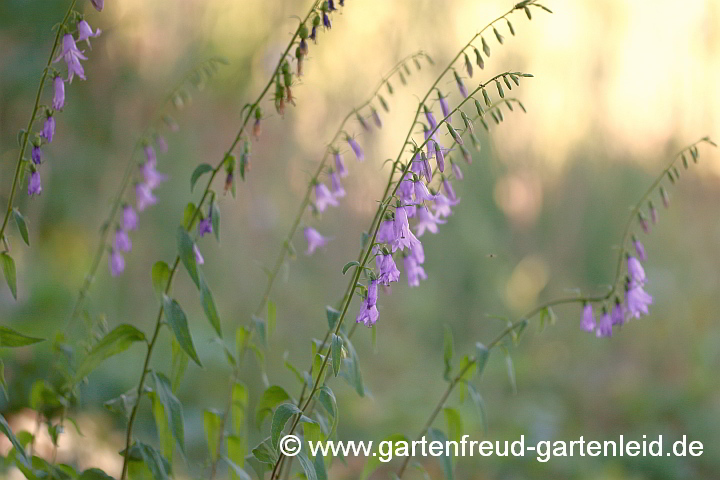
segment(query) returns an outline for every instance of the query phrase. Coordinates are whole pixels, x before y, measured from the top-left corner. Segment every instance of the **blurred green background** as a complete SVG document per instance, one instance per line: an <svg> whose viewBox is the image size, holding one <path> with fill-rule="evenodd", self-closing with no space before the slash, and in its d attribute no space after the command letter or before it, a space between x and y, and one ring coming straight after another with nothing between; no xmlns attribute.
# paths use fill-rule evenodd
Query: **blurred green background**
<svg viewBox="0 0 720 480"><path fill-rule="evenodd" d="M537 303L573 291L602 292L614 274L617 245L630 208L675 151L702 136L719 137L720 1L547 1L555 15L513 16L517 36L496 47L480 79L508 69L535 74L514 91L530 112L506 116L506 122L481 138L484 146L455 189L463 200L438 236L424 235L428 280L417 290L395 285L391 296L381 295L376 353L364 329L354 338L371 397L359 399L342 380L334 383L341 411L339 438L380 440L395 431L414 437L443 390L443 325L451 325L458 354L472 353L476 341L489 341L504 325L494 315L516 318ZM191 196L188 177L199 162L217 163L239 125L240 108L255 96L267 78L307 2L243 0L108 1L102 15L81 3L91 24L103 29L85 63L88 80L67 85L67 109L57 116L57 138L46 150L43 195L28 200L24 184L17 203L30 222L31 248L25 247L11 227L13 254L18 266L18 301L0 288L0 319L25 334L50 337L63 326L89 265L98 233L135 142L171 87L191 66L215 54L227 57L231 63L176 116L181 132L167 135L170 151L159 159L159 168L171 177L158 191L159 204L142 214L124 276L111 279L104 260L87 304L90 315L114 326L125 321L150 332L157 307L149 279L152 262L174 258L174 231ZM534 322L512 355L517 369L518 394L511 393L502 356L493 354L479 387L488 407L487 436L469 402L460 407L471 438L553 440L634 438L662 434L669 440L684 436L704 442L706 452L699 458L556 458L542 465L531 458L463 458L457 464L458 479L716 479L720 470L720 330L717 313L720 309L720 164L717 153L701 146L701 160L671 191L672 204L646 241L648 290L656 298L649 317L632 322L610 339L599 340L579 330L579 307L557 308L558 324L539 333ZM325 333L324 305L336 303L347 280L339 271L355 254L385 182L384 159L396 156L418 99L458 48L480 28L512 6L503 1L351 0L311 50L302 84L293 89L299 106L265 119L263 137L253 145L252 171L234 199L222 196L222 244L202 240L205 268L227 333L246 323L260 298L266 277L261 268L272 264L311 174L340 119L368 96L382 75L399 59L421 48L433 56L437 66L413 74L407 87L397 87L382 131L360 136L369 160L359 165L346 154L351 171L341 208L303 221L335 239L312 258L299 253L273 291L279 322L268 357L268 379L297 394L298 385L283 364L283 351L297 367L308 364L311 339ZM16 133L25 124L51 40L51 27L62 17L67 2L2 0L0 11L0 196L4 208L17 152ZM99 405L136 385L144 351L138 345L91 375L76 415L89 441L69 432L59 453L61 460L119 473L123 423ZM223 409L230 374L190 283L183 273L174 292L188 314L204 369L191 366L179 394L185 409L190 467L176 463L181 476L204 476L203 408ZM32 428L33 415L23 410L32 383L47 376L52 358L48 344L2 354L11 396L0 408L17 428ZM332 478L356 478L364 460L355 458L333 467ZM145 407L136 434L154 442L154 422ZM253 361L244 375L256 401L263 384ZM158 370L170 368L167 333L152 363ZM434 459L423 460L434 479L443 475ZM81 321L66 334L82 339ZM450 79L440 86L459 98ZM294 244L301 253L305 244L299 233Z"/></svg>

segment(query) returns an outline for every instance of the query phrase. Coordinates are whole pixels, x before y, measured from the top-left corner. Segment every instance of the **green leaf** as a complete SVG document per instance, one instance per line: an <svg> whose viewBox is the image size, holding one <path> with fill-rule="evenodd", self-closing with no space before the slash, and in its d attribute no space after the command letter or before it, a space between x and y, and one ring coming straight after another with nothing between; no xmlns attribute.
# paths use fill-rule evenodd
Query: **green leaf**
<svg viewBox="0 0 720 480"><path fill-rule="evenodd" d="M477 390L473 384L466 382L466 385L472 401L476 408L479 417L483 426L484 433L487 433L488 426L487 423L487 416L486 412L485 403L481 395Z"/></svg>
<svg viewBox="0 0 720 480"><path fill-rule="evenodd" d="M200 288L200 280L194 252L194 243L186 230L181 225L177 231L177 240L178 254L188 273L198 289Z"/></svg>
<svg viewBox="0 0 720 480"><path fill-rule="evenodd" d="M259 444L253 449L251 453L258 461L272 465L273 465L278 461L277 454L272 448L270 444L270 439L268 436L263 442Z"/></svg>
<svg viewBox="0 0 720 480"><path fill-rule="evenodd" d="M131 325L123 324L117 327L110 332L97 343L93 347L80 364L75 373L74 379L72 383L77 383L83 379L100 365L105 360L128 349L134 343L146 340L144 333Z"/></svg>
<svg viewBox="0 0 720 480"><path fill-rule="evenodd" d="M23 216L18 210L17 208L13 208L13 217L23 240L27 246L30 246L29 239L29 235L27 226L27 222Z"/></svg>
<svg viewBox="0 0 720 480"><path fill-rule="evenodd" d="M475 359L477 368L478 375L481 375L484 369L488 359L490 353L488 349L483 343L477 342L476 345L476 355Z"/></svg>
<svg viewBox="0 0 720 480"><path fill-rule="evenodd" d="M349 269L354 266L359 266L360 264L359 262L355 261L351 261L344 265L343 269L342 270L343 275L346 274Z"/></svg>
<svg viewBox="0 0 720 480"><path fill-rule="evenodd" d="M202 273L200 276L200 286L202 306L206 316L212 326L220 338L222 338L221 324L216 306L210 289Z"/></svg>
<svg viewBox="0 0 720 480"><path fill-rule="evenodd" d="M229 473L232 480L251 480L250 477L245 470L227 457L223 457L224 461L228 464L229 468Z"/></svg>
<svg viewBox="0 0 720 480"><path fill-rule="evenodd" d="M281 386L272 386L264 391L256 407L255 423L257 428L261 428L263 421L272 411L276 406L291 399L287 392Z"/></svg>
<svg viewBox="0 0 720 480"><path fill-rule="evenodd" d="M325 467L324 458L319 450L315 457L313 464L318 480L328 480L326 468Z"/></svg>
<svg viewBox="0 0 720 480"><path fill-rule="evenodd" d="M212 461L216 461L218 457L218 449L219 437L223 422L222 417L217 413L206 409L203 416L205 433L210 454Z"/></svg>
<svg viewBox="0 0 720 480"><path fill-rule="evenodd" d="M505 357L508 376L511 386L513 393L517 395L517 388L515 371L513 362L508 350L505 350Z"/></svg>
<svg viewBox="0 0 720 480"><path fill-rule="evenodd" d="M16 451L16 458L19 458L23 465L29 468L31 463L27 456L23 447L18 440L12 431L5 418L1 413L0 416L0 433L3 433L9 440L15 449Z"/></svg>
<svg viewBox="0 0 720 480"><path fill-rule="evenodd" d="M215 202L211 203L211 220L212 224L213 232L216 238L216 241L219 242L220 240L220 211Z"/></svg>
<svg viewBox="0 0 720 480"><path fill-rule="evenodd" d="M268 335L271 336L275 333L276 325L277 311L275 303L269 300L267 304L267 317Z"/></svg>
<svg viewBox="0 0 720 480"><path fill-rule="evenodd" d="M449 407L445 407L443 411L446 421L448 425L448 436L450 440L457 441L459 442L461 440L463 432L463 427L461 415L457 409Z"/></svg>
<svg viewBox="0 0 720 480"><path fill-rule="evenodd" d="M280 439L280 437L287 422L294 414L302 414L301 410L293 403L283 403L276 408L272 418L271 427L271 443L273 448L277 450Z"/></svg>
<svg viewBox="0 0 720 480"><path fill-rule="evenodd" d="M445 324L444 339L444 357L443 355L445 369L443 374L445 381L450 379L449 375L452 369L453 343L453 339L452 332L449 326Z"/></svg>
<svg viewBox="0 0 720 480"><path fill-rule="evenodd" d="M103 406L109 411L123 416L129 418L132 409L137 402L137 391L134 387L133 389L103 403ZM151 390L146 386L143 393L149 393Z"/></svg>
<svg viewBox="0 0 720 480"><path fill-rule="evenodd" d="M408 440L406 436L401 434L391 434L384 439L383 441L373 445L373 454L369 456L367 461L359 478L359 480L367 480L370 476L382 463L380 460L381 457L378 452L379 446L385 442L391 442L390 444L394 445L401 441L407 442Z"/></svg>
<svg viewBox="0 0 720 480"><path fill-rule="evenodd" d="M339 372L342 359L342 351L343 343L342 338L337 335L333 333L332 336L331 346L332 360L332 366L335 377Z"/></svg>
<svg viewBox="0 0 720 480"><path fill-rule="evenodd" d="M151 275L153 288L158 300L161 300L169 281L171 273L170 269L167 263L163 261L157 261L152 268Z"/></svg>
<svg viewBox="0 0 720 480"><path fill-rule="evenodd" d="M337 322L342 314L339 311L329 306L326 306L326 314L328 322L329 328L330 330L334 330Z"/></svg>
<svg viewBox="0 0 720 480"><path fill-rule="evenodd" d="M364 397L365 395L366 389L364 385L357 355L355 350L352 344L346 336L343 336L344 344L350 357L343 360L347 367L344 372L343 370L340 374L350 385L354 387L359 396Z"/></svg>
<svg viewBox="0 0 720 480"><path fill-rule="evenodd" d="M262 462L258 460L254 453L245 456L246 464L250 466L254 472L258 480L264 480L265 473L271 469L272 467L266 463Z"/></svg>
<svg viewBox="0 0 720 480"><path fill-rule="evenodd" d="M178 443L182 451L185 452L184 422L182 406L180 402L173 393L170 380L164 374L153 371L151 374L155 385L155 392L159 400L164 408L168 423L172 431L173 436Z"/></svg>
<svg viewBox="0 0 720 480"><path fill-rule="evenodd" d="M332 390L326 385L325 385L318 390L318 401L333 418L333 422L328 436L332 436L335 432L338 424L339 418L336 398Z"/></svg>
<svg viewBox="0 0 720 480"><path fill-rule="evenodd" d="M299 454L296 456L302 468L305 473L307 480L318 480L317 474L314 466L312 462L308 458L306 453L301 450Z"/></svg>
<svg viewBox="0 0 720 480"><path fill-rule="evenodd" d="M160 401L158 395L154 392L149 392L149 396L152 402L152 410L160 445L164 456L171 462L174 449L174 442L173 435L168 423L166 409Z"/></svg>
<svg viewBox="0 0 720 480"><path fill-rule="evenodd" d="M85 470L82 474L77 477L77 480L114 480L114 478L110 476L103 471L97 468L92 468Z"/></svg>
<svg viewBox="0 0 720 480"><path fill-rule="evenodd" d="M0 386L1 388L6 401L8 401L9 397L7 387L7 383L5 378L4 369L4 363L2 359L0 357Z"/></svg>
<svg viewBox="0 0 720 480"><path fill-rule="evenodd" d="M242 469L244 466L247 447L244 438L236 435L229 435L226 439L228 455L229 458L225 459L227 461L232 461L235 466L231 468L230 475L233 480L245 480L243 475L232 471L238 468Z"/></svg>
<svg viewBox="0 0 720 480"><path fill-rule="evenodd" d="M262 346L267 349L268 345L267 332L267 325L264 319L252 315L252 320L256 330L258 334L258 337Z"/></svg>
<svg viewBox="0 0 720 480"><path fill-rule="evenodd" d="M33 344L44 341L46 340L44 339L26 336L8 327L0 326L0 347L20 347Z"/></svg>
<svg viewBox="0 0 720 480"><path fill-rule="evenodd" d="M248 389L242 382L236 382L233 386L232 390L231 409L233 429L234 433L239 435L243 430L248 404Z"/></svg>
<svg viewBox="0 0 720 480"><path fill-rule="evenodd" d="M439 457L442 468L445 475L446 480L453 480L454 476L453 473L452 460L450 456L446 455L448 451L444 449L443 454ZM438 441L442 443L444 448L448 440L445 434L441 430L434 428L430 428L428 432L432 441Z"/></svg>
<svg viewBox="0 0 720 480"><path fill-rule="evenodd" d="M197 365L203 367L197 355L188 326L187 319L184 312L181 307L177 302L164 294L163 299L164 311L166 320L170 326L179 345Z"/></svg>
<svg viewBox="0 0 720 480"><path fill-rule="evenodd" d="M200 177L204 174L212 171L213 167L206 163L204 163L197 166L193 172L190 180L191 192L192 192L196 183Z"/></svg>
<svg viewBox="0 0 720 480"><path fill-rule="evenodd" d="M183 377L189 361L189 358L175 338L174 335L171 340L172 355L171 368L171 381L172 391L174 394L177 390Z"/></svg>
<svg viewBox="0 0 720 480"><path fill-rule="evenodd" d="M137 448L142 459L149 469L156 480L169 480L170 469L169 464L165 458L154 448L146 444L140 442L136 442Z"/></svg>
<svg viewBox="0 0 720 480"><path fill-rule="evenodd" d="M16 270L15 263L13 259L6 252L0 253L0 259L2 262L2 267L4 275L13 296L17 301L17 291Z"/></svg>

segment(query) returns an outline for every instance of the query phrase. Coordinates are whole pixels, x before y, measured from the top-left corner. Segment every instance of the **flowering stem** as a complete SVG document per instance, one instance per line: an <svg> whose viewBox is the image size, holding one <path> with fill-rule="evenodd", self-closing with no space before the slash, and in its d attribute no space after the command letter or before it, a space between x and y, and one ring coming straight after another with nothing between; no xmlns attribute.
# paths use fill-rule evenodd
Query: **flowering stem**
<svg viewBox="0 0 720 480"><path fill-rule="evenodd" d="M297 37L303 24L309 19L317 7L319 0L315 0L303 21L298 25L285 50L282 54L266 85L253 103L248 107L243 121L234 139L220 161L213 169L199 201L193 214L184 227L189 231L200 213L204 203L210 193L211 186L215 177L225 164L226 158L231 155L244 133L247 125L254 112L269 90L273 83ZM132 441L132 432L143 391L145 379L147 375L149 362L155 345L162 322L164 308L161 304L157 314L153 336L149 343L142 373L138 383L136 399L128 422L126 434L126 445L124 454L123 467L120 480L125 480L128 471L129 451ZM173 279L181 260L178 254L172 265L164 292L168 294L171 288Z"/></svg>
<svg viewBox="0 0 720 480"><path fill-rule="evenodd" d="M103 223L100 233L100 239L91 264L67 322L66 329L78 316L83 306L89 290L93 282L101 261L105 253L108 242L107 239L113 223L122 203L123 198L132 178L132 173L134 166L133 159L142 146L143 140L147 138L154 127L161 119L164 108L183 88L199 70L209 63L218 61L216 56L195 66L183 76L170 91L160 105L148 127L137 140L131 152L119 187L112 204L109 214Z"/></svg>
<svg viewBox="0 0 720 480"><path fill-rule="evenodd" d="M413 121L396 159L393 164L385 194L373 221L376 223L371 237L364 249L361 263L355 267L349 287L349 292L344 300L340 316L336 323L333 333L338 334L355 293L357 284L370 258L381 222L375 221L382 218L388 210L391 201L399 188L400 182L395 183L394 189L392 185L395 171L398 166L413 133L415 124L425 102L441 79L450 69L453 63L459 56L459 54L439 76L424 98L419 104ZM329 360L330 355L325 355L316 379L310 392L301 409L301 413L295 416L289 434L293 433L300 421L301 416L305 414L319 387ZM481 84L457 105L450 113L451 115L460 110L463 105L489 84L512 72L504 72L493 77ZM421 150L432 138L437 131L446 122L450 115L439 121L435 128L431 130L427 137L415 150ZM271 474L270 480L275 479L284 456L281 452ZM412 161L408 161L406 165L401 169L400 179L409 171L412 165Z"/></svg>
<svg viewBox="0 0 720 480"><path fill-rule="evenodd" d="M524 325L530 320L544 310L553 306L583 302L594 303L607 301L615 293L620 279L624 254L626 250L626 245L630 237L630 227L647 199L673 167L682 154L699 144L705 142L714 145L707 136L684 148L674 156L670 163L658 176L635 205L628 219L623 233L621 246L618 256L618 265L612 287L608 293L604 295L579 297L568 297L551 300L534 308L514 322L508 324L487 346L488 351L499 345L507 335ZM469 370L475 366L477 358L472 356L467 363L452 379L421 430L417 440L422 438L431 426L455 387ZM397 477L401 478L409 463L411 457L407 456L403 461L397 473Z"/></svg>
<svg viewBox="0 0 720 480"><path fill-rule="evenodd" d="M71 15L77 0L72 0L68 9L62 21L57 27L57 31L50 54L42 75L36 94L34 106L26 129L22 137L21 147L16 164L10 195L8 201L8 206L0 230L0 239L4 239L4 234L12 212L14 199L17 190L17 186L22 169L23 161L31 133L32 128L36 119L40 104L41 97L44 90L45 84L49 71L57 50L62 32L64 27Z"/></svg>

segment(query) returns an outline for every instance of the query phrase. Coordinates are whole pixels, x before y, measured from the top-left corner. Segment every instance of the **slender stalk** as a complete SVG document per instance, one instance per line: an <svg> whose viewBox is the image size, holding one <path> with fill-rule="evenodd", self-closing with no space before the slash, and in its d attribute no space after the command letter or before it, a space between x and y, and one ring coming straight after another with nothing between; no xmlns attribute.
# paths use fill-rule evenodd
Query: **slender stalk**
<svg viewBox="0 0 720 480"><path fill-rule="evenodd" d="M38 111L40 107L40 102L50 68L58 48L63 30L73 10L77 0L72 0L68 9L61 23L57 26L57 30L51 51L42 75L36 94L34 105L32 111L23 139L16 163L7 209L0 229L0 239L4 239L5 231L13 209L13 204L22 167L24 157L34 123L37 118Z"/></svg>
<svg viewBox="0 0 720 480"><path fill-rule="evenodd" d="M440 75L418 106L414 119L397 157L393 164L386 191L392 189L389 194L384 197L378 208L379 214L375 218L382 218L390 206L390 202L399 188L400 182L396 182L394 187L392 187L395 170L401 169L400 179L410 170L413 161L408 161L404 167L400 168L400 162L413 133L415 124L425 102L437 84L459 56L459 54ZM333 333L337 335L342 325L356 290L356 286L370 258L381 222L377 222L375 226L371 237L364 250L361 263L355 267L350 284L350 292L344 301L340 316L336 323ZM319 387L329 360L330 356L326 354L318 372L317 380L313 384L311 391L301 409L301 414L305 414ZM476 88L451 111L450 115L459 111L470 99L474 99L474 95L491 83L505 75L509 75L512 72L505 72L494 76ZM439 121L435 128L430 131L428 138L415 148L418 152L429 142L440 127L448 121L446 117ZM276 479L280 462L284 456L281 452L279 458L273 469L270 480ZM288 434L292 434L299 423L301 415L296 415Z"/></svg>
<svg viewBox="0 0 720 480"><path fill-rule="evenodd" d="M635 205L627 221L623 232L621 246L618 255L618 265L612 287L608 293L604 295L579 297L567 297L552 300L535 307L517 320L508 325L486 346L489 351L499 345L507 335L524 325L542 311L550 307L560 305L585 302L592 303L604 302L610 299L617 289L620 282L623 259L630 236L630 228L643 205L673 167L683 153L703 142L715 145L707 136L684 148L674 156L671 162L656 178ZM450 394L468 371L476 365L476 357L472 357L468 363L453 377L418 435L417 440L421 440L434 421L437 416L442 409ZM397 474L398 478L402 478L411 458L407 456L403 460Z"/></svg>
<svg viewBox="0 0 720 480"><path fill-rule="evenodd" d="M367 100L358 105L343 118L331 139L318 166L309 182L303 198L289 230L283 241L282 245L270 274L263 294L254 314L256 316L260 315L267 304L273 285L290 249L291 242L311 201L314 184L323 172L333 150L335 144L344 132L347 122L361 110L370 105L390 78L401 69L406 62L425 54L421 51L407 56L400 61L383 77ZM225 436L224 428L232 403L232 385L236 380L235 375L231 384L228 401L222 415L218 436L218 452L222 447ZM245 342L239 349L237 361L241 362L253 332L251 329ZM219 457L212 462L210 480L215 479ZM326 334L326 340L330 332Z"/></svg>
<svg viewBox="0 0 720 480"><path fill-rule="evenodd" d="M286 48L282 54L266 85L253 103L247 108L243 121L235 137L223 156L221 161L214 167L195 210L185 226L186 229L190 229L200 213L204 203L210 193L213 180L224 165L227 157L233 152L243 135L250 119L254 112L269 90L287 57L299 34L300 28L316 10L319 0L315 0L307 14L297 27ZM129 451L132 441L132 433L144 387L145 378L148 372L148 367L162 322L164 309L161 304L156 318L154 334L148 346L148 350L145 359L143 371L139 380L137 390L137 397L128 422L126 436L126 446L121 477L120 480L125 480L128 471ZM168 294L172 286L172 282L180 262L180 257L176 256L171 268L164 294Z"/></svg>

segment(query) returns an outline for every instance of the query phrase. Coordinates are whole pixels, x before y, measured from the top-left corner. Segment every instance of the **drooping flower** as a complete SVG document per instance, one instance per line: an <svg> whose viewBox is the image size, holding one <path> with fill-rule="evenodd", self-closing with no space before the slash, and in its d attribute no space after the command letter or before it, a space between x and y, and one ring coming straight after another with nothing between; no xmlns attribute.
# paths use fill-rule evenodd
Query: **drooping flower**
<svg viewBox="0 0 720 480"><path fill-rule="evenodd" d="M103 10L104 6L104 0L91 0L91 2L95 9L100 12Z"/></svg>
<svg viewBox="0 0 720 480"><path fill-rule="evenodd" d="M332 26L330 18L326 11L323 14L323 24L326 29L331 29Z"/></svg>
<svg viewBox="0 0 720 480"><path fill-rule="evenodd" d="M456 179L460 180L464 180L464 175L462 171L459 166L456 163L452 163L452 171Z"/></svg>
<svg viewBox="0 0 720 480"><path fill-rule="evenodd" d="M655 224L658 222L658 213L656 208L653 202L651 200L649 203L649 212L652 223Z"/></svg>
<svg viewBox="0 0 720 480"><path fill-rule="evenodd" d="M135 187L136 199L136 207L138 211L142 212L149 206L153 205L157 203L157 198L153 194L151 188L147 185L143 183L137 183Z"/></svg>
<svg viewBox="0 0 720 480"><path fill-rule="evenodd" d="M660 193L664 207L667 209L670 205L670 201L669 196L665 188L661 186L660 189Z"/></svg>
<svg viewBox="0 0 720 480"><path fill-rule="evenodd" d="M403 208L397 208L396 211L393 227L395 239L391 243L391 247L393 252L407 248L411 249L411 251L419 245L421 246L420 242L410 230L406 210Z"/></svg>
<svg viewBox="0 0 720 480"><path fill-rule="evenodd" d="M435 197L433 207L437 216L446 218L452 214L451 207L456 205L459 203L459 199L450 199L443 194L438 192Z"/></svg>
<svg viewBox="0 0 720 480"><path fill-rule="evenodd" d="M339 205L338 201L325 184L321 183L317 183L315 186L315 197L316 195L315 206L319 212L324 212L328 205L337 206Z"/></svg>
<svg viewBox="0 0 720 480"><path fill-rule="evenodd" d="M623 325L625 322L625 315L626 311L624 306L617 297L615 300L615 304L612 310L611 316L612 324L613 326L618 325Z"/></svg>
<svg viewBox="0 0 720 480"><path fill-rule="evenodd" d="M341 182L338 172L333 171L330 175L331 180L332 194L335 198L341 198L346 196L346 192Z"/></svg>
<svg viewBox="0 0 720 480"><path fill-rule="evenodd" d="M390 244L395 238L394 221L392 220L385 220L379 225L376 237L376 241L380 243L386 243Z"/></svg>
<svg viewBox="0 0 720 480"><path fill-rule="evenodd" d="M346 167L342 156L339 152L335 152L334 155L335 169L338 174L342 177L346 177L349 173Z"/></svg>
<svg viewBox="0 0 720 480"><path fill-rule="evenodd" d="M154 138L157 146L161 153L167 153L168 151L168 145L166 140L164 136L159 134L156 134Z"/></svg>
<svg viewBox="0 0 720 480"><path fill-rule="evenodd" d="M457 72L454 72L455 77L458 88L463 98L467 98L469 94L469 93L462 79Z"/></svg>
<svg viewBox="0 0 720 480"><path fill-rule="evenodd" d="M444 151L442 147L439 143L435 142L434 146L435 152L436 163L439 171L444 173L445 166L444 157L445 159Z"/></svg>
<svg viewBox="0 0 720 480"><path fill-rule="evenodd" d="M432 179L432 174L433 176L432 168L428 159L424 152L420 152L421 158L420 164L423 174L429 183Z"/></svg>
<svg viewBox="0 0 720 480"><path fill-rule="evenodd" d="M420 280L426 280L427 276L423 268L416 260L412 255L406 255L403 260L404 268L406 275L408 279L408 285L411 287L416 287L420 285Z"/></svg>
<svg viewBox="0 0 720 480"><path fill-rule="evenodd" d="M426 201L435 201L436 196L431 194L428 189L426 185L420 180L414 182L414 187L415 199L416 203L420 204Z"/></svg>
<svg viewBox="0 0 720 480"><path fill-rule="evenodd" d="M356 318L356 323L362 323L366 326L371 327L375 324L379 316L379 313L376 306L377 298L377 285L378 281L375 279L371 279L367 288L367 296L363 301L359 312Z"/></svg>
<svg viewBox="0 0 720 480"><path fill-rule="evenodd" d="M430 212L426 206L417 206L417 215L416 232L418 237L421 237L425 232L427 230L434 234L438 232L438 228L437 225L446 223L446 221L438 218L432 214Z"/></svg>
<svg viewBox="0 0 720 480"><path fill-rule="evenodd" d="M443 117L448 121L446 122L451 122L451 114L449 106L447 101L447 97L444 97L438 90L438 95L439 101L443 115Z"/></svg>
<svg viewBox="0 0 720 480"><path fill-rule="evenodd" d="M167 175L161 173L156 170L156 163L148 160L142 164L140 168L143 175L144 180L149 189L153 189L160 185L160 184L168 179Z"/></svg>
<svg viewBox="0 0 720 480"><path fill-rule="evenodd" d="M108 259L110 272L113 277L119 276L123 272L125 268L125 261L123 256L117 249L112 249Z"/></svg>
<svg viewBox="0 0 720 480"><path fill-rule="evenodd" d="M59 57L54 62L58 62L61 58L65 60L68 70L68 81L71 83L76 74L80 79L84 80L86 79L83 67L79 60L87 60L87 58L80 52L76 46L74 38L71 34L65 34L63 37L63 49Z"/></svg>
<svg viewBox="0 0 720 480"><path fill-rule="evenodd" d="M397 268L392 253L380 253L376 258L376 264L378 271L378 282L387 286L392 282L397 282L401 273Z"/></svg>
<svg viewBox="0 0 720 480"><path fill-rule="evenodd" d="M644 285L646 281L646 275L641 263L636 257L628 255L627 258L628 273L633 284Z"/></svg>
<svg viewBox="0 0 720 480"><path fill-rule="evenodd" d="M122 223L123 225L123 229L127 231L131 231L137 229L138 225L138 216L134 209L129 205L123 205L123 219Z"/></svg>
<svg viewBox="0 0 720 480"><path fill-rule="evenodd" d="M457 201L457 198L450 182L447 178L443 178L443 187L446 193L448 198L453 201Z"/></svg>
<svg viewBox="0 0 720 480"><path fill-rule="evenodd" d="M41 178L39 172L36 170L32 170L30 178L28 182L28 194L29 196L41 194L42 190Z"/></svg>
<svg viewBox="0 0 720 480"><path fill-rule="evenodd" d="M635 318L639 318L643 315L649 314L649 305L651 305L653 300L651 295L644 291L641 284L632 284L630 285L626 285L626 304L627 310L630 316Z"/></svg>
<svg viewBox="0 0 720 480"><path fill-rule="evenodd" d="M413 183L408 177L409 173L403 177L403 179L399 185L397 190L396 195L403 205L408 205L413 203L413 191L414 193Z"/></svg>
<svg viewBox="0 0 720 480"><path fill-rule="evenodd" d="M196 264L199 265L203 265L204 263L204 258L201 253L196 243L193 246L193 251L195 258Z"/></svg>
<svg viewBox="0 0 720 480"><path fill-rule="evenodd" d="M212 225L212 220L210 216L207 216L198 223L197 230L199 236L202 237L206 234L213 232Z"/></svg>
<svg viewBox="0 0 720 480"><path fill-rule="evenodd" d="M154 167L156 166L157 162L157 158L156 153L153 147L149 144L145 144L143 148L146 157L147 163L149 163Z"/></svg>
<svg viewBox="0 0 720 480"><path fill-rule="evenodd" d="M372 107L371 111L371 115L373 119L373 121L377 127L378 128L382 128L383 124L381 119L376 109Z"/></svg>
<svg viewBox="0 0 720 480"><path fill-rule="evenodd" d="M100 29L97 29L94 33L87 21L83 20L77 23L78 37L77 42L86 41L89 48L92 48L90 42L90 38L98 37L102 33Z"/></svg>
<svg viewBox="0 0 720 480"><path fill-rule="evenodd" d="M587 332L593 332L596 327L596 323L593 314L592 304L586 302L583 308L581 321L580 325L581 329Z"/></svg>
<svg viewBox="0 0 720 480"><path fill-rule="evenodd" d="M32 147L31 153L31 157L32 161L35 165L39 165L42 161L42 151L40 145L34 144Z"/></svg>
<svg viewBox="0 0 720 480"><path fill-rule="evenodd" d="M643 229L644 233L649 234L650 232L650 227L647 219L642 212L638 212L638 220L642 229Z"/></svg>
<svg viewBox="0 0 720 480"><path fill-rule="evenodd" d="M326 237L322 235L315 229L311 227L306 227L304 230L304 235L308 245L305 254L308 255L312 255L318 247L324 247L331 239L331 237Z"/></svg>
<svg viewBox="0 0 720 480"><path fill-rule="evenodd" d="M348 136L347 139L348 143L353 151L357 159L357 160L362 161L364 160L364 153L362 149L355 139L351 137Z"/></svg>
<svg viewBox="0 0 720 480"><path fill-rule="evenodd" d="M116 251L117 250L125 252L130 252L132 248L132 243L130 238L126 231L121 228L117 228L115 234L114 243Z"/></svg>
<svg viewBox="0 0 720 480"><path fill-rule="evenodd" d="M60 75L56 75L53 80L54 92L52 103L52 108L55 110L62 110L64 106L65 102L65 92L64 81Z"/></svg>
<svg viewBox="0 0 720 480"><path fill-rule="evenodd" d="M604 307L603 312L600 318L597 326L596 335L598 338L603 337L612 337L612 321L610 315Z"/></svg>
<svg viewBox="0 0 720 480"><path fill-rule="evenodd" d="M410 253L410 256L412 256L418 264L423 264L425 261L424 247L423 247L422 243L413 236L414 241L411 244L409 249Z"/></svg>
<svg viewBox="0 0 720 480"><path fill-rule="evenodd" d="M632 240L632 242L636 251L638 257L640 261L646 261L647 257L645 249L643 244L633 235Z"/></svg>
<svg viewBox="0 0 720 480"><path fill-rule="evenodd" d="M437 122L432 111L426 106L424 106L424 113L426 117L426 119L430 127L431 128L424 130L427 132L433 131L435 130L437 126ZM430 133L426 133L426 138L428 134Z"/></svg>
<svg viewBox="0 0 720 480"><path fill-rule="evenodd" d="M53 115L49 114L46 118L40 135L43 139L44 137L48 143L52 142L56 127L56 123Z"/></svg>

